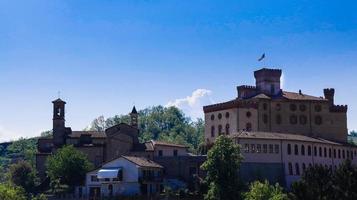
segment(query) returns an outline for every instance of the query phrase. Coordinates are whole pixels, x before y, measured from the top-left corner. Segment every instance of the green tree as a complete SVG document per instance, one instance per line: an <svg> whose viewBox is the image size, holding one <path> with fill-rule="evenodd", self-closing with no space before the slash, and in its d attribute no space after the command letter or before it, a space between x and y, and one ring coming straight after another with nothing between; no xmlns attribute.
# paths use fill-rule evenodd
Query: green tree
<svg viewBox="0 0 357 200"><path fill-rule="evenodd" d="M33 166L35 166L35 155L37 151L37 138L30 138L28 139L24 138L20 138L20 139L13 142L7 149L10 158L11 157L15 157L22 158L27 161Z"/></svg>
<svg viewBox="0 0 357 200"><path fill-rule="evenodd" d="M357 167L352 164L350 160L346 160L346 161L342 163L334 173L333 176L333 190L334 188L333 194L335 195L335 199L338 199L353 200L357 199Z"/></svg>
<svg viewBox="0 0 357 200"><path fill-rule="evenodd" d="M205 196L205 200L235 200L239 195L240 188L240 184L238 176L238 172L242 158L240 151L240 147L238 145L234 144L232 140L222 135L217 138L215 143L212 148L208 151L207 160L203 164L201 169L206 170L207 174L205 181L208 185L208 192Z"/></svg>
<svg viewBox="0 0 357 200"><path fill-rule="evenodd" d="M309 200L322 200L333 199L333 183L332 170L326 167L319 165L315 165L308 168L302 175L300 180L292 184L292 193L294 199Z"/></svg>
<svg viewBox="0 0 357 200"><path fill-rule="evenodd" d="M36 182L36 175L35 171L29 163L25 161L20 161L16 163L9 166L9 174L11 183L15 184L14 185L22 187L27 193L33 193L34 191L35 186Z"/></svg>
<svg viewBox="0 0 357 200"><path fill-rule="evenodd" d="M0 199L3 200L26 200L26 197L23 190L21 188L12 186L7 184L0 184Z"/></svg>
<svg viewBox="0 0 357 200"><path fill-rule="evenodd" d="M287 194L284 193L283 188L279 186L279 184L274 185L270 185L268 181L261 182L257 181L252 183L251 183L249 187L249 191L243 194L245 200L287 200L288 198Z"/></svg>
<svg viewBox="0 0 357 200"><path fill-rule="evenodd" d="M91 163L90 163L85 155L81 152L75 149L73 146L69 145L70 146L65 146L60 149L53 155L49 157L46 163L47 173L51 180L52 181L60 180L62 184L65 184L69 186L72 191L75 185L82 183L85 177L86 172L88 172L92 167Z"/></svg>

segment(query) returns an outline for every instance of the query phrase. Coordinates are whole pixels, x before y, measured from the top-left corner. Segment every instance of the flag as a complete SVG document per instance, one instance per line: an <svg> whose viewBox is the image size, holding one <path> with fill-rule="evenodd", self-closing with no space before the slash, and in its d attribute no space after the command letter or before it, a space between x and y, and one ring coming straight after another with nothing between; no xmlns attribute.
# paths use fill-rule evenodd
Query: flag
<svg viewBox="0 0 357 200"><path fill-rule="evenodd" d="M263 55L258 59L258 61L262 61L265 57L265 53L261 54Z"/></svg>

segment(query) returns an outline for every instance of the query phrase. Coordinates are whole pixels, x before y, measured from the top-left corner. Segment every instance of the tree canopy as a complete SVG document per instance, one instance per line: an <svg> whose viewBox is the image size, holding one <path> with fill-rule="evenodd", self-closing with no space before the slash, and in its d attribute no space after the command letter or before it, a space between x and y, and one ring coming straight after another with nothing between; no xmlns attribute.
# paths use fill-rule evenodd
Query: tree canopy
<svg viewBox="0 0 357 200"><path fill-rule="evenodd" d="M240 147L234 143L231 139L222 135L217 138L215 143L212 148L208 151L207 160L203 164L201 169L206 170L207 174L205 181L208 186L208 192L205 196L205 200L218 200L222 199L229 200L235 200L239 195L240 188L240 184L238 176L238 172L242 158L240 151Z"/></svg>
<svg viewBox="0 0 357 200"><path fill-rule="evenodd" d="M1 184L0 182L0 199L3 200L26 200L26 197L24 192L21 188L12 186L7 184Z"/></svg>
<svg viewBox="0 0 357 200"><path fill-rule="evenodd" d="M261 182L258 181L252 182L249 187L249 191L243 194L245 200L288 200L288 196L284 192L282 187L278 184L274 185L270 185L268 181Z"/></svg>
<svg viewBox="0 0 357 200"><path fill-rule="evenodd" d="M35 191L34 190L36 182L36 174L34 170L30 164L28 162L24 161L20 161L16 163L11 165L10 165L9 169L10 181L15 185L23 188L27 193L31 193Z"/></svg>

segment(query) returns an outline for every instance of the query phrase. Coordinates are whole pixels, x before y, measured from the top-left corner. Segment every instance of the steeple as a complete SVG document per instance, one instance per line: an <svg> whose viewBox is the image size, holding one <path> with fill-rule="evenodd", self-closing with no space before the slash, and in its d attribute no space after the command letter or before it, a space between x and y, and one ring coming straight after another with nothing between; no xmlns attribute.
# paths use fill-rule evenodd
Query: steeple
<svg viewBox="0 0 357 200"><path fill-rule="evenodd" d="M62 146L64 144L65 128L65 104L67 103L59 98L53 101L52 100L53 106L53 140L54 144L58 147Z"/></svg>
<svg viewBox="0 0 357 200"><path fill-rule="evenodd" d="M136 109L134 105L133 108L130 114L131 120L131 126L138 128L138 114Z"/></svg>

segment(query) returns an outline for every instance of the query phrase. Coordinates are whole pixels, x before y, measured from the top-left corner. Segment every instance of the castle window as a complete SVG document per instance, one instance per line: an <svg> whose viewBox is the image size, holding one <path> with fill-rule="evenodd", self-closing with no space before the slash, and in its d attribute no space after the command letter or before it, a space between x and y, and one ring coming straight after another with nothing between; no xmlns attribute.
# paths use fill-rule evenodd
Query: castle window
<svg viewBox="0 0 357 200"><path fill-rule="evenodd" d="M278 154L279 152L279 145L275 144L277 145L273 145L275 146L275 153Z"/></svg>
<svg viewBox="0 0 357 200"><path fill-rule="evenodd" d="M324 157L327 157L327 150L325 146L324 151Z"/></svg>
<svg viewBox="0 0 357 200"><path fill-rule="evenodd" d="M173 156L176 156L174 157L178 156L178 152L175 148L175 150L173 150Z"/></svg>
<svg viewBox="0 0 357 200"><path fill-rule="evenodd" d="M261 153L261 144L257 144L257 153Z"/></svg>
<svg viewBox="0 0 357 200"><path fill-rule="evenodd" d="M345 159L345 150L342 150L342 158Z"/></svg>
<svg viewBox="0 0 357 200"><path fill-rule="evenodd" d="M304 104L300 104L299 107L300 111L304 112L305 110L306 112L306 105Z"/></svg>
<svg viewBox="0 0 357 200"><path fill-rule="evenodd" d="M321 105L315 105L315 107L314 107L316 112L320 112L322 109Z"/></svg>
<svg viewBox="0 0 357 200"><path fill-rule="evenodd" d="M161 157L163 156L163 151L161 150L158 151L158 156Z"/></svg>
<svg viewBox="0 0 357 200"><path fill-rule="evenodd" d="M351 150L351 160L353 160L353 152Z"/></svg>
<svg viewBox="0 0 357 200"><path fill-rule="evenodd" d="M266 114L263 115L263 120L264 124L267 124L268 122L268 115Z"/></svg>
<svg viewBox="0 0 357 200"><path fill-rule="evenodd" d="M288 163L289 175L293 175L293 171L292 164L290 163Z"/></svg>
<svg viewBox="0 0 357 200"><path fill-rule="evenodd" d="M276 117L276 122L277 124L281 124L282 123L282 119L281 115L278 114Z"/></svg>
<svg viewBox="0 0 357 200"><path fill-rule="evenodd" d="M314 146L314 156L317 156L317 148L318 147Z"/></svg>
<svg viewBox="0 0 357 200"><path fill-rule="evenodd" d="M300 124L305 125L307 122L307 117L305 115L301 115L299 118L300 122Z"/></svg>
<svg viewBox="0 0 357 200"><path fill-rule="evenodd" d="M338 157L340 160L341 156L341 152L339 148L338 150Z"/></svg>
<svg viewBox="0 0 357 200"><path fill-rule="evenodd" d="M245 144L244 152L247 153L249 153L249 144Z"/></svg>
<svg viewBox="0 0 357 200"><path fill-rule="evenodd" d="M91 178L91 182L98 182L99 181L96 175L92 175Z"/></svg>
<svg viewBox="0 0 357 200"><path fill-rule="evenodd" d="M294 151L295 155L298 155L298 145L295 144L294 147Z"/></svg>
<svg viewBox="0 0 357 200"><path fill-rule="evenodd" d="M281 104L279 103L277 104L276 105L276 110L279 111L281 110Z"/></svg>
<svg viewBox="0 0 357 200"><path fill-rule="evenodd" d="M255 153L256 152L255 145L256 144L251 144L251 153Z"/></svg>
<svg viewBox="0 0 357 200"><path fill-rule="evenodd" d="M230 125L228 124L227 123L225 128L226 130L226 134L229 135L230 133Z"/></svg>
<svg viewBox="0 0 357 200"><path fill-rule="evenodd" d="M322 123L322 117L320 116L316 116L315 119L315 124L317 125L321 125Z"/></svg>
<svg viewBox="0 0 357 200"><path fill-rule="evenodd" d="M332 152L330 147L329 149L329 158L333 157L332 156Z"/></svg>
<svg viewBox="0 0 357 200"><path fill-rule="evenodd" d="M271 94L275 94L275 89L274 84L271 84L271 89L270 87L271 93Z"/></svg>
<svg viewBox="0 0 357 200"><path fill-rule="evenodd" d="M249 118L251 117L251 112L247 111L249 112L246 112L246 117Z"/></svg>
<svg viewBox="0 0 357 200"><path fill-rule="evenodd" d="M347 159L349 159L349 151L347 151Z"/></svg>
<svg viewBox="0 0 357 200"><path fill-rule="evenodd" d="M309 144L308 149L308 156L311 156L311 146Z"/></svg>
<svg viewBox="0 0 357 200"><path fill-rule="evenodd" d="M319 156L322 157L322 149L323 148L319 147Z"/></svg>
<svg viewBox="0 0 357 200"><path fill-rule="evenodd" d="M269 153L273 153L273 149L274 151L273 147L274 148L273 145L274 144L269 144Z"/></svg>
<svg viewBox="0 0 357 200"><path fill-rule="evenodd" d="M301 155L305 155L305 149L304 145L301 145Z"/></svg>
<svg viewBox="0 0 357 200"><path fill-rule="evenodd" d="M218 115L218 119L221 119L222 118L222 114L220 112Z"/></svg>
<svg viewBox="0 0 357 200"><path fill-rule="evenodd" d="M290 118L290 123L293 124L297 124L297 116L295 115L291 115Z"/></svg>
<svg viewBox="0 0 357 200"><path fill-rule="evenodd" d="M214 120L215 117L213 113L211 116L211 120Z"/></svg>
<svg viewBox="0 0 357 200"><path fill-rule="evenodd" d="M336 149L333 149L333 152L334 156L332 157L336 158Z"/></svg>
<svg viewBox="0 0 357 200"><path fill-rule="evenodd" d="M247 123L246 126L246 131L251 131L252 129L252 124L251 123Z"/></svg>
<svg viewBox="0 0 357 200"><path fill-rule="evenodd" d="M290 104L290 110L292 111L296 111L297 110L297 106L294 104Z"/></svg>
<svg viewBox="0 0 357 200"><path fill-rule="evenodd" d="M222 133L222 125L219 125L218 128L218 134L221 135Z"/></svg>
<svg viewBox="0 0 357 200"><path fill-rule="evenodd" d="M297 162L295 165L296 171L296 175L300 175L300 171L299 164Z"/></svg>
<svg viewBox="0 0 357 200"><path fill-rule="evenodd" d="M211 137L215 137L215 127L213 125L211 128Z"/></svg>
<svg viewBox="0 0 357 200"><path fill-rule="evenodd" d="M291 145L289 143L287 146L287 151L288 155L291 155Z"/></svg>
<svg viewBox="0 0 357 200"><path fill-rule="evenodd" d="M229 118L230 115L229 112L226 112L225 115L226 118Z"/></svg>
<svg viewBox="0 0 357 200"><path fill-rule="evenodd" d="M267 144L263 144L263 153L267 153Z"/></svg>
<svg viewBox="0 0 357 200"><path fill-rule="evenodd" d="M263 110L267 110L268 106L267 103L264 103L263 106Z"/></svg>

